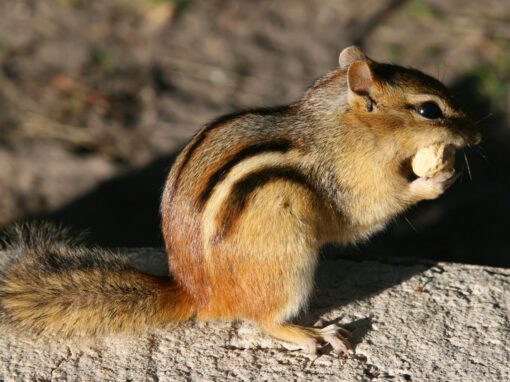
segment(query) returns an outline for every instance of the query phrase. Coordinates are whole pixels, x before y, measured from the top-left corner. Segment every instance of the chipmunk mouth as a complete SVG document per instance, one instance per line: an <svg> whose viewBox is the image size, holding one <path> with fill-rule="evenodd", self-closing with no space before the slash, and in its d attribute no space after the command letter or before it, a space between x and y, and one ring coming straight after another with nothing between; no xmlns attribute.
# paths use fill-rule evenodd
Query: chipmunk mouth
<svg viewBox="0 0 510 382"><path fill-rule="evenodd" d="M455 178L466 170L470 175L471 173L465 152L465 148L474 146L480 143L481 139L481 135L477 132L463 134L459 133L453 134L446 138L432 143L427 146L421 147L410 157L401 162L400 167L401 175L409 181L415 180L418 178L430 178L440 174L451 173ZM464 167L461 163L465 163Z"/></svg>

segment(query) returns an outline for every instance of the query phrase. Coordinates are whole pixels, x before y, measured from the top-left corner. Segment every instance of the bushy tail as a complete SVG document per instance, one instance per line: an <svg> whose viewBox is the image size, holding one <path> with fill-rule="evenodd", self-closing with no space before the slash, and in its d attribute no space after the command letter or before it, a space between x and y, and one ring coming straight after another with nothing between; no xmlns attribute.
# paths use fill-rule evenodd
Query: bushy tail
<svg viewBox="0 0 510 382"><path fill-rule="evenodd" d="M77 334L95 335L113 332L129 332L140 331L147 327L162 326L169 323L181 321L191 317L195 311L195 305L192 298L171 279L153 276L140 272L129 266L126 257L101 249L90 249L67 238L66 233L49 226L24 226L17 228L7 247L7 252L14 257L0 274L0 305L5 312L8 320L19 329L39 333L57 333L67 336Z"/></svg>

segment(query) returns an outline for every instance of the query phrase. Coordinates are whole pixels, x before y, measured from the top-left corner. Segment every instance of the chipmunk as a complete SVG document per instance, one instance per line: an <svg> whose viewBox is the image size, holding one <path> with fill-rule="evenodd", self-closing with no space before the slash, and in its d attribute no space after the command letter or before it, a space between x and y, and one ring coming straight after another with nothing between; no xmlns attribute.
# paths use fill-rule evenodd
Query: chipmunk
<svg viewBox="0 0 510 382"><path fill-rule="evenodd" d="M390 220L421 200L438 198L453 182L455 170L443 171L432 177L417 177L409 167L410 158L424 147L444 142L458 149L480 142L480 134L443 84L418 70L372 61L358 47L352 46L341 51L338 67L317 81L300 100L287 106L245 111L220 117L199 131L178 157L168 176L161 202L162 229L169 261L171 278L162 278L142 273L130 267L125 259L115 254L74 244L62 235L49 230L37 233L15 248L23 254L4 271L0 289L0 303L14 327L37 332L98 335L110 332L129 332L186 320L239 319L250 321L275 338L301 345L313 354L323 343L329 343L335 353L344 354L351 348L347 333L337 326L321 328L297 326L288 322L306 307L313 288L319 247L327 242L356 243L383 229Z"/></svg>

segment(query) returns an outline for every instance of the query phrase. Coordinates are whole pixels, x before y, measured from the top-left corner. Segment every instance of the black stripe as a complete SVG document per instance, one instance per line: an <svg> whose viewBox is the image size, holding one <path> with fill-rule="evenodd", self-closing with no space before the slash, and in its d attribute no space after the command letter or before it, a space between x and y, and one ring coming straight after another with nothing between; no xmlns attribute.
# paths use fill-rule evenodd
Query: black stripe
<svg viewBox="0 0 510 382"><path fill-rule="evenodd" d="M250 114L257 115L273 115L284 114L292 110L293 106L289 105L283 105L281 106L269 107L239 111L221 116L207 124L201 131L197 133L196 140L191 145L187 151L183 160L176 174L173 191L175 193L180 183L180 178L184 169L191 159L195 151L200 147L211 131L216 129L226 123L234 120L242 116Z"/></svg>
<svg viewBox="0 0 510 382"><path fill-rule="evenodd" d="M236 223L246 206L248 200L253 193L259 188L271 182L279 180L286 180L301 185L310 190L315 194L319 194L317 187L305 175L295 168L290 166L285 166L281 167L272 167L263 169L249 174L235 183L228 198L225 202L225 208L219 219L219 228L216 234L216 239L223 239L231 233Z"/></svg>
<svg viewBox="0 0 510 382"><path fill-rule="evenodd" d="M279 152L284 153L288 151L292 148L292 142L286 138L279 140L256 144L245 147L230 157L223 166L216 170L209 178L206 186L198 198L199 208L203 208L210 197L216 185L221 182L235 165L246 159L262 153L273 152Z"/></svg>
<svg viewBox="0 0 510 382"><path fill-rule="evenodd" d="M197 135L195 142L194 141L186 152L183 160L178 170L177 171L175 180L173 188L173 193L175 193L179 187L180 181L181 176L184 169L187 165L196 149L200 146L207 136L210 130L212 130L220 126L222 124L218 123L219 124L209 125L202 130Z"/></svg>

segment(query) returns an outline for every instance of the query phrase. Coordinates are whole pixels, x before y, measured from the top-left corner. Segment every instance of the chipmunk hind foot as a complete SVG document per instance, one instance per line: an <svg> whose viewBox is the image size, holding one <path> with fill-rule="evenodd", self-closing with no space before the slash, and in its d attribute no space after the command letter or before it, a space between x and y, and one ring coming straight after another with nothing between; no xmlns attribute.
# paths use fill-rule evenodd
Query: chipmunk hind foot
<svg viewBox="0 0 510 382"><path fill-rule="evenodd" d="M288 342L297 344L307 349L310 356L317 356L317 351L322 352L325 345L329 344L335 354L342 356L346 355L352 351L352 346L348 338L349 332L335 324L329 325L322 328L310 327L306 327L290 324L265 323L261 325L265 332L278 339Z"/></svg>

